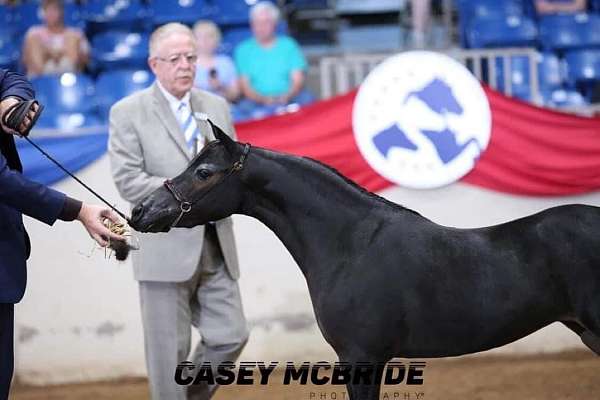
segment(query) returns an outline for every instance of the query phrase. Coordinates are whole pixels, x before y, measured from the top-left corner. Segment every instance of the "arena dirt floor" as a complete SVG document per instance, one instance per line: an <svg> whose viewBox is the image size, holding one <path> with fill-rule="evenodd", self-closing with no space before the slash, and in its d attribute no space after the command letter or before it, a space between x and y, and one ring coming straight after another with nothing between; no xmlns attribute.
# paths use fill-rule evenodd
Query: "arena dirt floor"
<svg viewBox="0 0 600 400"><path fill-rule="evenodd" d="M600 400L600 359L589 352L579 351L557 354L519 357L495 356L442 360L428 360L425 370L423 386L408 386L404 384L384 387L380 399L426 400ZM16 386L10 400L140 400L149 398L145 379L110 382L42 387ZM267 386L227 386L220 389L214 400L342 400L347 399L344 389L339 386L282 385L281 370L277 370L278 376L272 376L269 382L277 382Z"/></svg>

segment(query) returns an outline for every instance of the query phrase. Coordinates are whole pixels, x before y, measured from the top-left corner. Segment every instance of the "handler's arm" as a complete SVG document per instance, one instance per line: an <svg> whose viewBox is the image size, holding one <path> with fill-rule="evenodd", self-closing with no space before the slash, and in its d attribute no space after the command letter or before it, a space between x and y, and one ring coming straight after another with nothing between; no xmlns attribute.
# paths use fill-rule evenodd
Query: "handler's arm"
<svg viewBox="0 0 600 400"><path fill-rule="evenodd" d="M57 219L67 221L80 220L88 232L100 245L104 246L108 244L106 238L110 237L116 240L125 240L122 236L113 233L102 224L102 218L108 218L114 222L118 222L118 216L110 210L99 206L86 205L44 185L29 180L19 172L9 168L6 158L0 152L0 204L11 208L47 224L52 226ZM12 98L27 100L33 99L35 94L31 85L22 75L4 70L0 70L0 91L2 100L0 104L5 103ZM0 132L0 135L10 135L6 132ZM1 109L0 118L5 110Z"/></svg>
<svg viewBox="0 0 600 400"><path fill-rule="evenodd" d="M5 158L0 153L0 203L47 224L52 225L58 219L66 205L67 198L64 194L47 187L43 185L29 180L17 171L11 170L8 166ZM82 204L77 201L75 213L74 217L76 217Z"/></svg>
<svg viewBox="0 0 600 400"><path fill-rule="evenodd" d="M0 203L47 224L51 225L61 216L75 218L81 207L81 203L68 197L61 193L38 183L29 180L20 173L10 169L4 156L0 153ZM30 100L34 98L35 94L31 83L21 74L6 70L0 70L0 116L4 114L6 104L10 103L11 99ZM0 135L9 135L5 132L0 132Z"/></svg>
<svg viewBox="0 0 600 400"><path fill-rule="evenodd" d="M109 138L108 151L110 160L112 176L116 186L121 196L132 204L136 204L162 185L166 178L149 174L145 171L143 153L139 139L139 134L131 123L126 111L118 105L111 108L109 119Z"/></svg>
<svg viewBox="0 0 600 400"><path fill-rule="evenodd" d="M0 126L3 131L7 133L20 135L23 132L27 132L37 110L38 106L34 106L35 111L30 110L28 118L24 118L21 125L16 131L4 125L2 122L3 117L8 109L13 105L23 100L34 100L35 94L32 85L22 74L6 70L0 69Z"/></svg>
<svg viewBox="0 0 600 400"><path fill-rule="evenodd" d="M8 97L15 97L24 100L30 100L34 98L35 94L32 86L22 74L6 70L2 70L0 73L0 91L2 100Z"/></svg>

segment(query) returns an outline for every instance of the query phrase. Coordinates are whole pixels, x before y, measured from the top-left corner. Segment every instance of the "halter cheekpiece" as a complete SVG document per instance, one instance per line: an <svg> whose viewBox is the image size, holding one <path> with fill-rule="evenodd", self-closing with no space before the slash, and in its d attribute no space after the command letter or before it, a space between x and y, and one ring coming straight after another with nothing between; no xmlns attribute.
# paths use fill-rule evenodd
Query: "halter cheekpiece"
<svg viewBox="0 0 600 400"><path fill-rule="evenodd" d="M245 162L250 150L250 144L246 143L240 159L234 162L226 175L222 177L220 181L198 198L191 201L187 200L170 179L165 180L163 184L167 189L180 204L180 213L171 225L171 229L176 226L185 214L191 212L193 204L194 204L200 200L209 193L213 189L225 181L230 175L243 169Z"/></svg>

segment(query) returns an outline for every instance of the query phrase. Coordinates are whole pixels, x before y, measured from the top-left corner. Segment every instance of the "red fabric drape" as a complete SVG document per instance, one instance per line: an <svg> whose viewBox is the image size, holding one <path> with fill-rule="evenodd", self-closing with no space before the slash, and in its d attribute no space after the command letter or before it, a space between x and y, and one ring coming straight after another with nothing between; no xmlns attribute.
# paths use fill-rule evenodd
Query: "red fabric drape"
<svg viewBox="0 0 600 400"><path fill-rule="evenodd" d="M485 87L492 112L492 131L490 143L472 171L464 177L461 181L502 192L532 195L565 195L587 192L600 189L600 118L587 118L540 108L512 99ZM314 104L294 113L236 125L239 139L261 147L317 159L335 168L348 177L369 190L377 191L393 185L374 171L361 156L354 139L352 128L352 109L356 91Z"/></svg>

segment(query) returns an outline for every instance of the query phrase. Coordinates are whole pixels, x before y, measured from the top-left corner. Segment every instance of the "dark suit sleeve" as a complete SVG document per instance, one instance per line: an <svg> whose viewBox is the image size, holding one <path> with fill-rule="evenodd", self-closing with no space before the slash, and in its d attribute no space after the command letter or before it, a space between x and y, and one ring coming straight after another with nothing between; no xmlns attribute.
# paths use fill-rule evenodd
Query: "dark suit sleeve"
<svg viewBox="0 0 600 400"><path fill-rule="evenodd" d="M65 195L41 184L30 181L18 172L10 169L7 164L5 157L0 154L0 203L47 224L52 225L63 212L66 199Z"/></svg>
<svg viewBox="0 0 600 400"><path fill-rule="evenodd" d="M77 217L82 206L81 202L70 198L61 193L40 184L28 180L18 172L10 169L4 156L0 153L0 204L6 205L25 214L51 225L57 218L67 221L73 220ZM31 84L22 74L6 70L0 69L0 98L14 97L24 100L29 100L35 98L35 93ZM7 134L0 130L0 134Z"/></svg>
<svg viewBox="0 0 600 400"><path fill-rule="evenodd" d="M16 97L25 100L29 100L34 99L35 93L31 84L22 74L6 70L0 70L0 96L2 100L8 97Z"/></svg>

